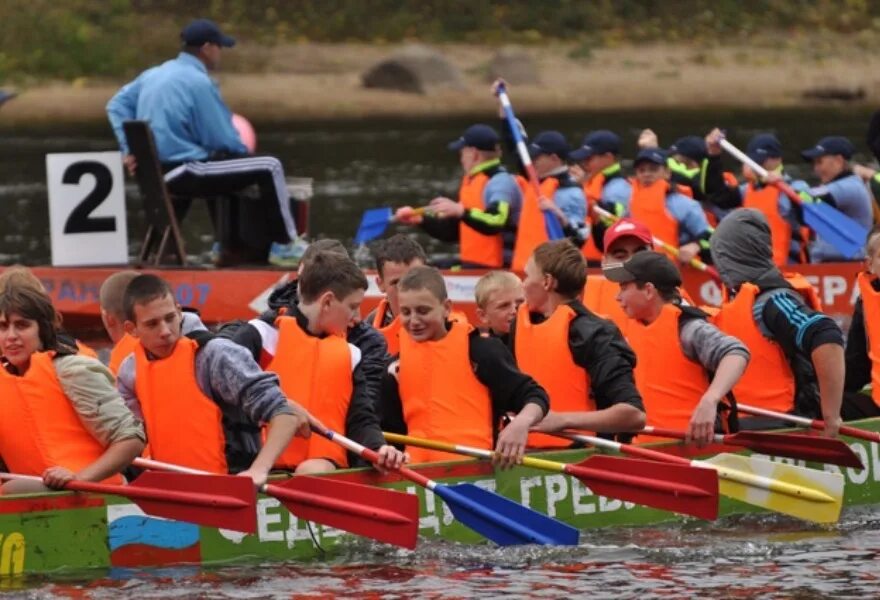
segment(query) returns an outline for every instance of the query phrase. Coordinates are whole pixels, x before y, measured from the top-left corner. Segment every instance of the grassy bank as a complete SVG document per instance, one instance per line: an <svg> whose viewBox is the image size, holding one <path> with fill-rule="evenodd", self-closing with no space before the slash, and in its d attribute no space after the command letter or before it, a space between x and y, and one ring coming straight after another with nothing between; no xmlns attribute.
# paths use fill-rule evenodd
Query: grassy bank
<svg viewBox="0 0 880 600"><path fill-rule="evenodd" d="M824 40L832 50L817 56L811 55L819 41L810 38L780 46L775 36L756 37L752 43L697 47L683 43L630 44L592 49L587 57L578 43L557 41L521 47L537 65L540 84L510 87L518 112L547 113L604 109L740 107L757 108L807 106L826 103L804 95L809 90L828 86L865 92L859 103L876 105L880 100L880 56L849 45L847 36L838 35L836 43L830 34ZM244 43L224 55L224 68L217 77L229 106L258 123L320 119L356 119L370 117L416 117L428 115L494 115L496 108L487 79L488 65L497 47L458 43L433 45L461 72L465 88L458 90L439 89L425 95L362 88L359 76L374 63L396 52L398 44L339 44L307 43L265 46ZM104 123L104 104L126 79L107 76L35 83L19 87L20 96L0 108L0 128L23 126ZM172 56L176 51L172 46L164 56Z"/></svg>

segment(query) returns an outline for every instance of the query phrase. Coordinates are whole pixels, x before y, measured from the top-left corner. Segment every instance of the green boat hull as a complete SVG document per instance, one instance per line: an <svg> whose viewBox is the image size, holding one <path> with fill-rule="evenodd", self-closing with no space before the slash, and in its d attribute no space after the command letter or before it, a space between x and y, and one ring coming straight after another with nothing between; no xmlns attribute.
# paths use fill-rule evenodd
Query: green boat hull
<svg viewBox="0 0 880 600"><path fill-rule="evenodd" d="M354 537L338 530L308 524L291 515L273 498L261 497L258 502L258 533L249 535L148 517L127 500L110 496L56 493L26 496L0 497L0 576L9 584L8 577L84 570L179 565L218 565L231 563L306 560L324 556L311 539L313 533L324 551L331 552L352 544ZM568 476L521 467L497 472L487 463L470 460L419 467L424 474L443 483L472 482L582 529L621 526L647 525L686 519L675 514L593 495L589 489ZM420 535L466 543L486 541L454 520L442 501L432 493L394 475L381 476L370 469L338 472L331 477L362 483L376 484L418 494L420 501ZM864 471L779 459L787 462L842 472L846 478L845 505L880 504L880 447L876 444L850 438L846 439L865 464ZM584 449L541 454L542 457L577 463L592 452ZM723 497L719 514L727 516L760 510ZM880 419L872 419L853 424L869 431L880 431ZM712 453L732 450L716 446L705 450ZM674 452L685 452L684 447L676 446Z"/></svg>

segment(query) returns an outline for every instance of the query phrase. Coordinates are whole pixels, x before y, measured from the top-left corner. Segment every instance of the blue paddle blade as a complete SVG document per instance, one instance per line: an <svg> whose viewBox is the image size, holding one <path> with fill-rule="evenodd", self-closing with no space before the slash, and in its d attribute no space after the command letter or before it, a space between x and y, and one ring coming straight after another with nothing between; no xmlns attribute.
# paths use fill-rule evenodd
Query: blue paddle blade
<svg viewBox="0 0 880 600"><path fill-rule="evenodd" d="M433 491L444 500L457 520L486 538L502 546L524 544L561 545L577 545L579 540L579 530L533 510L502 496L468 483L452 485L437 485Z"/></svg>
<svg viewBox="0 0 880 600"><path fill-rule="evenodd" d="M385 207L384 208L368 209L364 214L354 239L354 244L362 244L372 240L382 235L393 217L393 213L391 208Z"/></svg>
<svg viewBox="0 0 880 600"><path fill-rule="evenodd" d="M830 244L844 256L848 258L853 258L860 254L864 246L868 231L860 224L835 208L823 202L805 202L803 205L804 221L811 228L826 242Z"/></svg>
<svg viewBox="0 0 880 600"><path fill-rule="evenodd" d="M564 234L563 229L559 220L554 214L549 211L543 211L545 224L545 229L549 240L553 241L561 239L565 237Z"/></svg>

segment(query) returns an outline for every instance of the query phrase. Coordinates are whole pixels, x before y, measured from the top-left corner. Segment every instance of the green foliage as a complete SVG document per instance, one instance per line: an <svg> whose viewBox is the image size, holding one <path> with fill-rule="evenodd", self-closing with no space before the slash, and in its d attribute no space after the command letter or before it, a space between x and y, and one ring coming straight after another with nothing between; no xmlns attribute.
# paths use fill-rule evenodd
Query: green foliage
<svg viewBox="0 0 880 600"><path fill-rule="evenodd" d="M552 39L575 42L571 57L589 61L592 49L601 46L660 41L715 45L727 39L747 40L757 31L778 31L812 33L832 32L862 34L858 39L870 40L873 33L880 32L880 0L678 0L674 2L649 0L171 0L1 0L0 5L0 77L55 77L68 78L128 75L173 53L180 27L189 19L202 15L213 19L245 42L267 45L304 41L385 43L407 40L501 44L515 43L540 44Z"/></svg>

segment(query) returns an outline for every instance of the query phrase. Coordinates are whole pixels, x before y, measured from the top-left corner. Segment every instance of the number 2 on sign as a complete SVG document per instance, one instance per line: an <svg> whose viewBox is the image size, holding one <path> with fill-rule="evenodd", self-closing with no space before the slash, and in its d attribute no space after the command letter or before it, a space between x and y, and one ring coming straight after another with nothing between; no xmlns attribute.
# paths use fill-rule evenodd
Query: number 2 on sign
<svg viewBox="0 0 880 600"><path fill-rule="evenodd" d="M94 217L90 215L108 197L112 188L113 179L112 174L105 164L94 161L84 161L72 164L64 171L62 182L66 184L78 184L84 175L91 174L95 179L94 187L79 204L75 207L66 221L64 229L65 234L104 232L111 232L116 231L116 219L112 216Z"/></svg>

